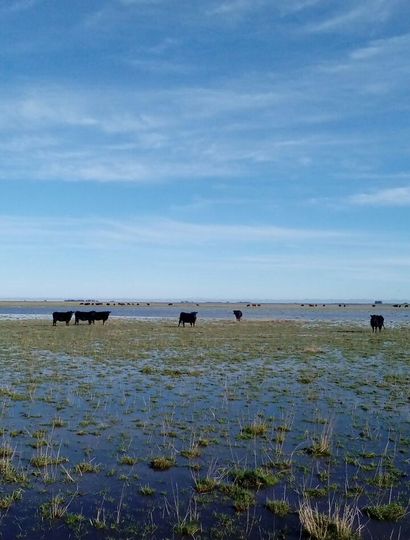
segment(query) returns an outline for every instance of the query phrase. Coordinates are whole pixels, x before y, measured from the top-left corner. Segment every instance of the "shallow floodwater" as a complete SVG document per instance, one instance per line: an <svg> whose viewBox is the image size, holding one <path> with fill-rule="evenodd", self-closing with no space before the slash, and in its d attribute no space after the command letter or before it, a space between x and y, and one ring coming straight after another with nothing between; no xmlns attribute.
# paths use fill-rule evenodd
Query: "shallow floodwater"
<svg viewBox="0 0 410 540"><path fill-rule="evenodd" d="M302 501L307 500L322 513L338 504L356 509L355 526L362 525L362 539L399 540L410 538L410 520L408 514L396 522L368 518L365 509L396 502L407 509L410 496L409 467L410 432L408 327L404 324L375 335L361 325L257 321L207 321L196 327L179 328L163 321L113 320L105 324L52 327L47 320L0 321L0 402L2 437L0 447L1 509L15 495L7 511L2 510L1 531L6 538L124 538L281 539L298 540L304 535L298 512ZM285 501L290 509L283 517L267 509L268 500ZM171 458L171 468L159 471L151 466L155 457Z"/></svg>
<svg viewBox="0 0 410 540"><path fill-rule="evenodd" d="M234 320L233 309L240 309L243 313L243 320L290 320L336 322L351 322L368 324L371 313L375 313L384 315L386 325L394 325L410 322L410 308L403 304L399 307L394 307L390 304L373 306L368 304L266 304L255 305L222 303L218 304L201 303L197 304L174 304L142 303L126 306L121 306L116 303L104 304L99 306L92 305L88 306L64 303L50 306L45 302L24 302L12 304L0 302L0 319L41 318L51 318L52 311L84 310L111 310L111 317L126 317L140 319L169 319L178 320L180 311L198 311L198 324L201 319L211 319Z"/></svg>

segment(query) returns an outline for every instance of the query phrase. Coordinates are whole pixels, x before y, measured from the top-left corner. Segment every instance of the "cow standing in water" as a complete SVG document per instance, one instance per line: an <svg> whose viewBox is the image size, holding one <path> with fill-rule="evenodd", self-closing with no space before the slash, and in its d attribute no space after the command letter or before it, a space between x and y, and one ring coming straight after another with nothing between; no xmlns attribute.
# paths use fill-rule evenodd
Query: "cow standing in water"
<svg viewBox="0 0 410 540"><path fill-rule="evenodd" d="M69 311L67 312L53 312L52 317L53 315L53 326L56 326L57 321L61 322L65 322L68 326L73 314L73 311Z"/></svg>
<svg viewBox="0 0 410 540"><path fill-rule="evenodd" d="M237 321L240 321L243 315L242 311L240 310L233 310L233 312Z"/></svg>
<svg viewBox="0 0 410 540"><path fill-rule="evenodd" d="M185 327L185 323L189 323L191 327L196 325L195 324L198 312L193 312L189 313L185 312L181 312L180 314L178 328L182 322L183 326L184 327Z"/></svg>
<svg viewBox="0 0 410 540"><path fill-rule="evenodd" d="M371 327L373 332L377 332L378 329L380 333L383 327L384 329L384 317L380 315L371 315L370 322Z"/></svg>

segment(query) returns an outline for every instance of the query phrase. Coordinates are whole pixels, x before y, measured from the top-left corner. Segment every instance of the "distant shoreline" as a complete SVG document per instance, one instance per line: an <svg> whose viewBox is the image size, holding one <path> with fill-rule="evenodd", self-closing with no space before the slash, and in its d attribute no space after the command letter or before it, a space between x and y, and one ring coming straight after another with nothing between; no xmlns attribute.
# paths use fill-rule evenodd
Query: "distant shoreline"
<svg viewBox="0 0 410 540"><path fill-rule="evenodd" d="M255 309L263 307L265 308L277 306L286 309L298 308L315 309L333 308L337 307L353 309L358 308L362 309L368 307L383 309L395 307L401 307L405 308L410 306L407 302L396 303L390 302L385 303L334 301L330 302L284 302L269 302L255 301L251 302L239 301L169 301L153 301L149 300L129 301L116 300L108 301L82 301L60 300L0 300L0 308L27 307L48 307L52 308L57 307L85 309L101 309L109 307L120 307L124 309L140 307L168 307L193 308L197 307L214 308L223 308L227 306L232 307Z"/></svg>

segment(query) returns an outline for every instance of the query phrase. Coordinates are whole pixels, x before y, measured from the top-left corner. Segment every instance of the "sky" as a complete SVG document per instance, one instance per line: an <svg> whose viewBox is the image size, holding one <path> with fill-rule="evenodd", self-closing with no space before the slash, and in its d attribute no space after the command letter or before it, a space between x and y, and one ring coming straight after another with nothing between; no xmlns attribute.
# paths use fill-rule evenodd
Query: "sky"
<svg viewBox="0 0 410 540"><path fill-rule="evenodd" d="M402 0L147 0L0 0L0 298L119 298L248 300L357 299L410 300L410 2Z"/></svg>

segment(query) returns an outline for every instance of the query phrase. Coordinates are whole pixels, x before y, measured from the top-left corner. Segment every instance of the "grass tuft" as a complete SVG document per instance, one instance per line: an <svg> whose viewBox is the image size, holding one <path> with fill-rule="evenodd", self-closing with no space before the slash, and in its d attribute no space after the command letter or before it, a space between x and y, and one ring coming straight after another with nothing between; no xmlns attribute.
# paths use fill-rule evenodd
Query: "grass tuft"
<svg viewBox="0 0 410 540"><path fill-rule="evenodd" d="M163 471L169 469L174 466L175 466L176 462L174 458L162 456L163 457L157 457L151 460L150 465L151 469Z"/></svg>
<svg viewBox="0 0 410 540"><path fill-rule="evenodd" d="M370 518L378 520L387 521L398 521L406 516L407 508L401 504L397 502L392 502L388 504L371 506L367 507L363 510Z"/></svg>

